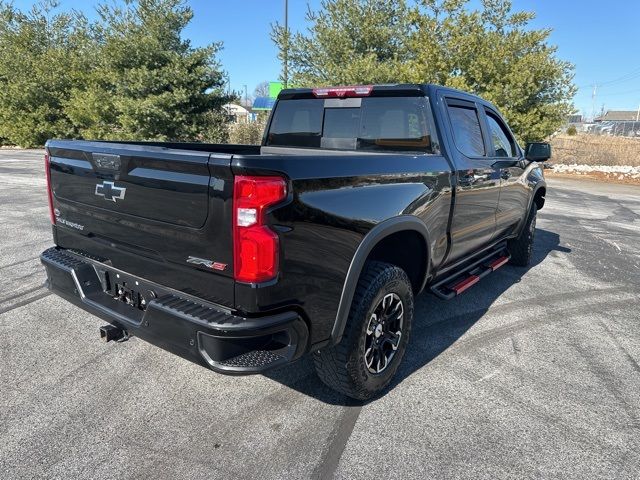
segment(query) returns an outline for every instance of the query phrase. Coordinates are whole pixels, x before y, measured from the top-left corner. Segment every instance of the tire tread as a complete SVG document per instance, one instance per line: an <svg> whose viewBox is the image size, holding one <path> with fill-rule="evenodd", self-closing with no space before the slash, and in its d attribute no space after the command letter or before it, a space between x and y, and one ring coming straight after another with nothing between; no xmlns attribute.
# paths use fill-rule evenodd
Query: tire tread
<svg viewBox="0 0 640 480"><path fill-rule="evenodd" d="M535 203L533 203L522 231L518 237L508 242L508 249L511 256L510 264L518 266L528 266L530 263L532 254L534 235L530 230L531 223L535 221L537 213L537 208Z"/></svg>
<svg viewBox="0 0 640 480"><path fill-rule="evenodd" d="M410 286L410 282L405 272L397 266L377 261L373 261L366 264L357 285L342 339L338 344L320 350L313 355L315 369L320 379L328 386L350 397L362 400L368 399L377 392L370 391L356 381L353 369L359 366L351 364L353 349L357 348L362 321L361 317L369 307L367 303L367 297L375 294L371 287L398 277Z"/></svg>

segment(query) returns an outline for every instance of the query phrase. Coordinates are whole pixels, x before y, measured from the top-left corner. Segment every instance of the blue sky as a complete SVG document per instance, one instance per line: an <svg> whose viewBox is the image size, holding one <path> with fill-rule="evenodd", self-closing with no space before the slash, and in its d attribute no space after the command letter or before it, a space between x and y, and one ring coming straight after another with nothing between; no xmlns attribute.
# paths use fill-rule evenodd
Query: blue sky
<svg viewBox="0 0 640 480"><path fill-rule="evenodd" d="M593 83L598 84L595 108L598 112L604 103L606 109L637 109L640 104L640 44L638 35L640 19L640 1L634 0L513 0L514 10L533 10L538 16L532 23L533 28L552 28L551 43L558 45L558 56L575 64L576 68L575 84L581 88L575 98L576 107L583 113L591 115ZM264 80L277 80L281 69L276 58L276 50L269 37L270 24L283 18L284 0L190 0L195 15L185 34L196 46L221 40L225 45L219 59L230 75L232 88L242 92L247 84L250 95L258 83ZM304 18L308 2L313 8L320 4L320 0L289 0L289 23L292 30L305 28ZM61 8L77 8L92 17L96 2L92 0L61 0ZM29 7L34 0L14 0L18 7Z"/></svg>

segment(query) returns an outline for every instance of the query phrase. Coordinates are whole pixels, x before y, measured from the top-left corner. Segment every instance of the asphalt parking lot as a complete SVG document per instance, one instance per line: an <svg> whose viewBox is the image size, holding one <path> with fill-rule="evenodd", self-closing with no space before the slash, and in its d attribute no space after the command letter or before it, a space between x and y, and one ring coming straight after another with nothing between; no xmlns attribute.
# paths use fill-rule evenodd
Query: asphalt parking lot
<svg viewBox="0 0 640 480"><path fill-rule="evenodd" d="M538 217L534 262L530 268L505 267L450 303L423 293L416 301L416 320L409 349L394 386L379 400L363 405L349 401L320 384L308 359L264 376L234 377L220 376L136 339L120 344L104 344L98 340L100 321L51 294L42 286L45 274L37 255L51 244L41 151L0 151L0 478L348 478L640 478L640 187L550 178L547 204Z"/></svg>

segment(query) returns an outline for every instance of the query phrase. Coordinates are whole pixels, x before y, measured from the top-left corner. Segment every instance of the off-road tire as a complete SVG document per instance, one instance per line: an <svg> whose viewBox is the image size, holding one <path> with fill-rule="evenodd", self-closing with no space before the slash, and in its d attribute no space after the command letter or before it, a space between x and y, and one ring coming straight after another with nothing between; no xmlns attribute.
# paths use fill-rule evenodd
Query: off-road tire
<svg viewBox="0 0 640 480"><path fill-rule="evenodd" d="M508 249L511 255L510 264L518 266L528 266L530 263L532 255L535 232L537 209L535 202L531 205L531 208L525 224L519 236L514 239L508 241Z"/></svg>
<svg viewBox="0 0 640 480"><path fill-rule="evenodd" d="M413 319L413 294L411 284L407 275L400 267L386 263L374 261L366 264L360 277L354 296L342 339L337 345L327 347L313 354L316 372L322 381L330 387L352 398L359 400L367 400L379 393L388 385L396 372L406 349ZM393 292L399 297L404 310L400 339L397 343L397 349L384 370L379 373L372 373L365 362L365 347L367 340L367 329L374 310L380 307L381 299Z"/></svg>

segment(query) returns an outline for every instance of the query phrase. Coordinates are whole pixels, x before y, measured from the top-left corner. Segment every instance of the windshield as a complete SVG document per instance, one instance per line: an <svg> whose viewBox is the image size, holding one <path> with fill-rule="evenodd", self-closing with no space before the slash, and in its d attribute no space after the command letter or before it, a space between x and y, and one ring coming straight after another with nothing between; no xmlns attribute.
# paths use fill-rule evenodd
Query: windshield
<svg viewBox="0 0 640 480"><path fill-rule="evenodd" d="M276 146L373 151L416 151L433 154L429 105L426 97L366 97L362 98L330 99L301 99L279 100L276 106L265 145Z"/></svg>

